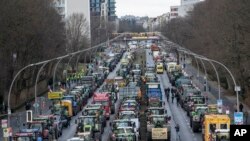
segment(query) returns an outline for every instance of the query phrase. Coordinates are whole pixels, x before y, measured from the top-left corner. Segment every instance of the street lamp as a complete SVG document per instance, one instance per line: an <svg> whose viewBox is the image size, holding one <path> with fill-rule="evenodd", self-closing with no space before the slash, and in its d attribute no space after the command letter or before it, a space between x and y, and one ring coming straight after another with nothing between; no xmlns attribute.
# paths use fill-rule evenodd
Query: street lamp
<svg viewBox="0 0 250 141"><path fill-rule="evenodd" d="M220 65L226 70L227 70L227 71L230 75L233 81L235 89L234 89L236 93L237 103L237 111L239 111L239 96L240 86L238 86L234 77L232 73L228 68L229 67L227 67L223 64L220 62L206 57L199 55L198 55L194 53L191 53L195 55L196 55L201 58L202 58L207 61L210 61L216 63ZM219 91L220 93L220 88ZM189 52L191 52L190 50ZM218 77L219 79L219 76Z"/></svg>
<svg viewBox="0 0 250 141"><path fill-rule="evenodd" d="M216 74L218 85L218 96L220 100L221 98L220 83L220 80L218 72L215 66L214 65L211 61L211 60L205 57L201 56L199 56L191 52L189 52L185 51L185 53L192 55L196 58L199 58L201 60L205 60L209 62L213 68Z"/></svg>

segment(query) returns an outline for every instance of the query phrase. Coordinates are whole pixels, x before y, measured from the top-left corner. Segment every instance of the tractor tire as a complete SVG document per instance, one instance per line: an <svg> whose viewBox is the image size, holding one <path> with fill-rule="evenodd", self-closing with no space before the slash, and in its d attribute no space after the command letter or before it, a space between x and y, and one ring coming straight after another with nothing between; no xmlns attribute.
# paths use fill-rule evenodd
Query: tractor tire
<svg viewBox="0 0 250 141"><path fill-rule="evenodd" d="M114 114L115 112L115 108L111 108L111 114Z"/></svg>
<svg viewBox="0 0 250 141"><path fill-rule="evenodd" d="M195 133L199 132L199 127L198 123L194 122L192 124L192 131Z"/></svg>
<svg viewBox="0 0 250 141"><path fill-rule="evenodd" d="M190 119L190 127L192 127L193 123L191 116Z"/></svg>
<svg viewBox="0 0 250 141"><path fill-rule="evenodd" d="M147 141L152 141L152 137L150 133L147 133Z"/></svg>

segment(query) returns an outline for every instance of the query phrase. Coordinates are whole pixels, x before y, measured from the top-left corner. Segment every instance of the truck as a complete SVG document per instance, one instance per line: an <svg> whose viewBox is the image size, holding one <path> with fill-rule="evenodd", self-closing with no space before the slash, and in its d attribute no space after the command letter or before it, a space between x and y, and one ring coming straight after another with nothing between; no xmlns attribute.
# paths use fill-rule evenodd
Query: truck
<svg viewBox="0 0 250 141"><path fill-rule="evenodd" d="M202 135L203 141L220 140L226 141L230 141L230 117L227 115L216 114L212 114L210 115L205 115L202 127Z"/></svg>
<svg viewBox="0 0 250 141"><path fill-rule="evenodd" d="M157 98L161 100L162 100L162 94L160 86L160 83L158 82L150 82L146 83L146 96L145 94L146 98L150 99L151 98Z"/></svg>
<svg viewBox="0 0 250 141"><path fill-rule="evenodd" d="M160 51L160 49L156 44L152 44L151 47L151 51Z"/></svg>
<svg viewBox="0 0 250 141"><path fill-rule="evenodd" d="M102 110L105 110L105 115L106 119L109 119L111 114L114 114L115 110L115 106L114 104L112 105L111 99L109 94L107 93L94 93L93 100L93 104L102 104L102 105L104 109Z"/></svg>

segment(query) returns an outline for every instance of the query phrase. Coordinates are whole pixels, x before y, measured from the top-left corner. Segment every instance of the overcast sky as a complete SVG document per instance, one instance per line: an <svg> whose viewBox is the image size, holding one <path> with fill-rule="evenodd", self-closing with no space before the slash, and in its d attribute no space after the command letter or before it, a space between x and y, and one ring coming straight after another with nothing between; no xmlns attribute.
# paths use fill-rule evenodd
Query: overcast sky
<svg viewBox="0 0 250 141"><path fill-rule="evenodd" d="M162 15L162 14L170 11L170 6L180 5L180 0L116 0L116 15L119 17L126 15L145 16L154 17Z"/></svg>

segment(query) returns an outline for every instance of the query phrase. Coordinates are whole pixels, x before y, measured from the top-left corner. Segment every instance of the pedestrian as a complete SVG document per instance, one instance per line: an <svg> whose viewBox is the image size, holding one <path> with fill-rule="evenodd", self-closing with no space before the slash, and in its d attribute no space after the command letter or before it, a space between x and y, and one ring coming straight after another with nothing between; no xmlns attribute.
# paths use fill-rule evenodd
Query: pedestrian
<svg viewBox="0 0 250 141"><path fill-rule="evenodd" d="M25 108L26 110L30 110L31 106L30 102L27 101L25 104Z"/></svg>
<svg viewBox="0 0 250 141"><path fill-rule="evenodd" d="M240 112L243 112L243 109L244 107L242 103L240 103L239 108Z"/></svg>
<svg viewBox="0 0 250 141"><path fill-rule="evenodd" d="M172 103L173 103L175 95L176 94L172 93Z"/></svg>
<svg viewBox="0 0 250 141"><path fill-rule="evenodd" d="M177 94L176 93L176 97L177 107L178 105L180 100L180 96Z"/></svg>
<svg viewBox="0 0 250 141"><path fill-rule="evenodd" d="M169 88L167 88L166 90L165 88L165 92L167 99L168 102L169 100Z"/></svg>
<svg viewBox="0 0 250 141"><path fill-rule="evenodd" d="M248 122L248 112L246 111L244 113L245 123L247 126Z"/></svg>

